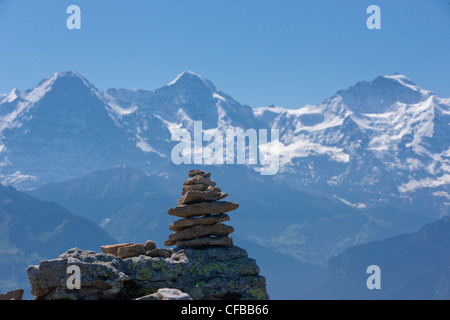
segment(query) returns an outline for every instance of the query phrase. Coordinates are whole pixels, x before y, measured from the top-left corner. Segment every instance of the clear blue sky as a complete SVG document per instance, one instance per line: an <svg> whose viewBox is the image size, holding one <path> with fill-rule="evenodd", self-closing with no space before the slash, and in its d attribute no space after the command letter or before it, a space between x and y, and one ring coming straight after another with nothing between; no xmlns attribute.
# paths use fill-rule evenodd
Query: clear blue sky
<svg viewBox="0 0 450 320"><path fill-rule="evenodd" d="M213 81L217 87L241 102L256 107L274 104L286 107L298 107L308 104L315 104L360 80L371 80L381 74L403 73L425 89L429 89L444 97L450 97L450 0L340 0L131 0L127 1L109 0L0 0L0 93L6 93L15 87L24 90L35 86L40 80L58 71L77 70L101 90L111 87L144 88L152 89L164 86L184 70L191 70ZM82 30L67 30L66 25L66 9L72 3L81 7ZM367 30L367 8L371 3L381 7L382 30Z"/></svg>

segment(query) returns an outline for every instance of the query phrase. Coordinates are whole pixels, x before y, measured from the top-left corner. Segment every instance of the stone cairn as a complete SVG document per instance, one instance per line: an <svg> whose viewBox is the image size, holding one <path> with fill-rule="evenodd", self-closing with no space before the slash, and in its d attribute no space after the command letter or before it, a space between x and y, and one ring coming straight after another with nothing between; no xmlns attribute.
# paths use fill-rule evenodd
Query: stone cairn
<svg viewBox="0 0 450 320"><path fill-rule="evenodd" d="M189 171L189 178L183 183L182 196L178 200L178 206L169 209L167 214L182 218L169 226L170 230L174 231L164 243L165 246L171 246L175 245L179 248L188 247L197 248L233 246L233 241L228 235L234 231L233 227L221 223L231 220L226 213L235 210L240 206L236 203L218 200L224 199L228 194L222 192L220 188L216 187L216 183L210 179L210 174L198 169Z"/></svg>

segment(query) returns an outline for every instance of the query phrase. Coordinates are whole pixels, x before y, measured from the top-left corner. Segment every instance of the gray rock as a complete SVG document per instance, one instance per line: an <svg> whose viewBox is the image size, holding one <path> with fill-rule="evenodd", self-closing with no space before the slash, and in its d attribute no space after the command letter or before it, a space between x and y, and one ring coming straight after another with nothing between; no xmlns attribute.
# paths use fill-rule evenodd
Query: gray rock
<svg viewBox="0 0 450 320"><path fill-rule="evenodd" d="M123 289L124 282L129 277L122 272L123 259L109 254L97 254L91 251L84 251L77 248L74 248L59 256L59 258L52 260L44 260L37 266L29 266L27 272L31 285L31 293L39 299L44 298L50 300L57 300L61 299L76 300L81 299L85 300L112 299L116 297ZM72 265L79 266L81 273L81 290L69 290L67 287L67 268Z"/></svg>
<svg viewBox="0 0 450 320"><path fill-rule="evenodd" d="M84 251L76 248L72 249L53 260L46 260L35 266L30 266L27 270L31 285L31 292L37 299L56 300L66 299L73 300L86 300L117 299L130 300L156 293L160 288L169 288L178 289L186 293L193 299L268 299L266 288L265 278L259 274L260 271L254 259L248 258L246 251L237 246L220 248L209 248L201 250L189 248L167 250L172 254L167 258L160 257L154 258L143 255L125 259L102 253L98 254L91 251ZM70 264L80 266L81 274L81 289L71 290L67 288L67 268Z"/></svg>

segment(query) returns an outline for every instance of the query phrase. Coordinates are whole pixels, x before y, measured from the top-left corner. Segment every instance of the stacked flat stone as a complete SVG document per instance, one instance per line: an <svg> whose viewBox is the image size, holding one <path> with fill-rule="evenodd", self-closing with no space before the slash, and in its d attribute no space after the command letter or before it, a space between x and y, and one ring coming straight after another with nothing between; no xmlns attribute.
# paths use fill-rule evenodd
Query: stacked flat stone
<svg viewBox="0 0 450 320"><path fill-rule="evenodd" d="M240 206L236 203L218 200L224 199L228 194L222 192L220 188L216 187L216 183L210 179L210 173L197 169L189 171L189 178L183 183L182 196L178 200L178 206L169 209L167 214L182 218L169 226L170 230L174 231L164 243L167 247L175 245L180 248L184 247L201 248L208 247L233 246L232 238L227 236L234 231L234 228L221 222L229 221L229 216L225 213L235 210Z"/></svg>

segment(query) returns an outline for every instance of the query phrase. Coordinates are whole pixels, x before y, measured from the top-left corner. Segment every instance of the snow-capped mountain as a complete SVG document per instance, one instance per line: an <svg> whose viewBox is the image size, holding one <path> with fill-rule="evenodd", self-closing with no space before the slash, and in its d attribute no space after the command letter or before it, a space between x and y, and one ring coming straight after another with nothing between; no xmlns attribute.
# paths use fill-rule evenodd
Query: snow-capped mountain
<svg viewBox="0 0 450 320"><path fill-rule="evenodd" d="M372 81L363 81L345 90L341 90L319 105L308 105L295 110L275 106L253 109L236 101L215 87L211 81L188 71L179 75L167 85L155 90L139 89L111 89L101 92L76 72L57 73L44 80L35 88L22 93L17 90L0 96L0 124L1 138L0 153L2 182L23 189L31 188L45 183L75 178L98 169L105 169L124 163L150 173L158 173L171 164L170 153L176 142L171 142L171 132L176 128L192 129L194 120L203 120L203 129L224 129L232 127L260 129L271 128L280 129L280 172L274 178L301 189L313 190L338 199L351 206L367 207L381 202L395 204L428 212L432 217L448 213L450 173L450 99L444 99L429 91L423 90L403 75L381 76Z"/></svg>
<svg viewBox="0 0 450 320"><path fill-rule="evenodd" d="M153 90L107 89L107 95L114 97L118 104L123 107L137 111L138 109L147 115L152 115L164 120L163 123L173 123L178 124L195 120L203 120L203 129L218 128L225 127L231 125L238 127L254 127L256 124L252 109L248 106L242 105L226 94L217 89L212 82L206 79L189 71L187 71L177 76L172 82L161 88Z"/></svg>
<svg viewBox="0 0 450 320"><path fill-rule="evenodd" d="M164 158L170 156L171 149L175 145L171 144L171 133L173 129L182 128L193 129L193 122L201 120L203 130L214 129L225 129L229 127L250 128L258 128L262 126L253 113L252 107L240 104L231 97L217 89L210 81L187 70L178 76L166 86L155 90L109 89L105 94L111 113L117 122L138 141L138 146L146 153L154 152Z"/></svg>
<svg viewBox="0 0 450 320"><path fill-rule="evenodd" d="M346 90L338 91L336 95L315 106L308 106L295 110L287 110L280 107L268 107L255 109L255 113L259 119L269 122L271 127L282 129L280 152L283 169L292 184L334 195L356 205L368 205L380 202L392 202L420 210L435 210L431 214L447 214L449 205L450 163L450 108L449 99L443 99L429 91L423 90L403 75L397 74L391 76L381 76L370 82L360 82Z"/></svg>
<svg viewBox="0 0 450 320"><path fill-rule="evenodd" d="M141 151L136 145L113 120L102 93L76 72L65 72L55 74L41 82L38 86L21 94L14 90L0 103L1 156L2 174L5 183L25 188L48 181L63 180L89 172L101 167L110 167L121 163L124 158L140 166L145 160Z"/></svg>

